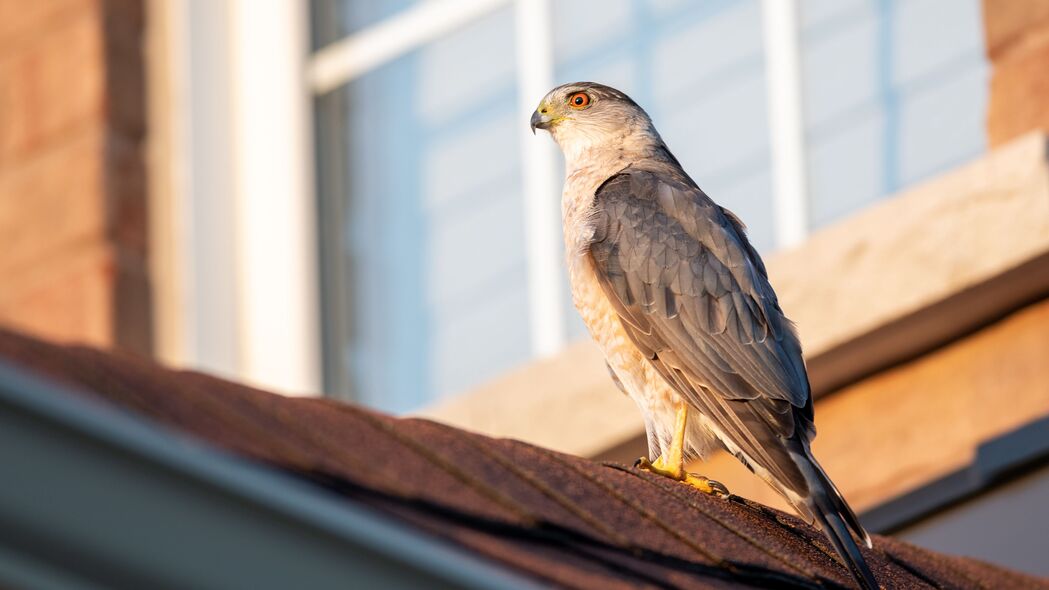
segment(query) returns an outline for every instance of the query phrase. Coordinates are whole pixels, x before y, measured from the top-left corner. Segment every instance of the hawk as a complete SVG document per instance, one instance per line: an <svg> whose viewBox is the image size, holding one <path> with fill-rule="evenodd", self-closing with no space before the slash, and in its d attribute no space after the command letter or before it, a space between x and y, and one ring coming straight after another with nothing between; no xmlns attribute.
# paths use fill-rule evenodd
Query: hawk
<svg viewBox="0 0 1049 590"><path fill-rule="evenodd" d="M722 496L728 493L719 483L685 472L685 461L720 446L730 452L823 531L862 588L879 588L850 531L870 548L872 542L855 515L809 451L815 432L809 383L798 336L779 306L761 258L749 242L740 219L705 195L665 145L647 113L625 94L605 85L581 81L556 87L543 98L530 120L532 129L547 130L565 155L566 169L562 209L567 262L574 304L603 353L616 384L637 403L643 417L651 460L639 459L640 467Z"/></svg>

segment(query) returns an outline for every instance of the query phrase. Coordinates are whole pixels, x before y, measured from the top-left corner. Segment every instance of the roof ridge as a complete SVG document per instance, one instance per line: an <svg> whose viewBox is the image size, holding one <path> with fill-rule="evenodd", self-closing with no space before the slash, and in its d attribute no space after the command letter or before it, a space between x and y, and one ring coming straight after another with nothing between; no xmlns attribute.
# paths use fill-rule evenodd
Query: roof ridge
<svg viewBox="0 0 1049 590"><path fill-rule="evenodd" d="M785 556L763 545L752 537L741 532L732 527L693 500L675 492L663 486L659 486L655 482L631 469L619 464L604 461L605 466L627 473L657 488L663 494L671 497L691 508L719 525L726 530L734 534L761 551L790 568L813 580L817 580L820 576L813 571L795 564Z"/></svg>
<svg viewBox="0 0 1049 590"><path fill-rule="evenodd" d="M818 532L796 518L735 496L731 502L708 500L668 480L508 439L495 439L426 420L396 418L332 400L288 398L199 373L161 368L143 358L47 343L0 329L0 359L52 377L76 393L113 404L154 424L201 441L210 449L262 464L331 492L349 507L365 507L386 514L418 532L452 542L482 558L559 587L598 587L727 588L731 586L810 588L843 587L834 556L820 544ZM937 586L974 590L992 587L1047 587L1036 578L969 559L949 557L882 536L870 560L884 586L906 588Z"/></svg>
<svg viewBox="0 0 1049 590"><path fill-rule="evenodd" d="M615 540L615 544L628 549L631 545L627 538L612 529L594 516L584 508L563 494L555 490L537 477L531 472L517 466L502 454L489 447L479 444L471 435L463 438L474 448L491 458L561 506L563 508L579 518L602 534Z"/></svg>
<svg viewBox="0 0 1049 590"><path fill-rule="evenodd" d="M505 493L489 485L460 468L456 464L412 438L400 432L391 425L366 412L358 412L358 416L378 430L382 432L425 459L438 468L514 514L526 524L534 526L538 519L533 513Z"/></svg>
<svg viewBox="0 0 1049 590"><path fill-rule="evenodd" d="M711 561L715 565L732 567L732 562L710 551L679 532L670 525L661 519L651 510L628 498L613 487L595 477L560 457L551 453L550 457L603 489L618 501L634 510L645 519L652 522L671 536L677 539L700 555Z"/></svg>

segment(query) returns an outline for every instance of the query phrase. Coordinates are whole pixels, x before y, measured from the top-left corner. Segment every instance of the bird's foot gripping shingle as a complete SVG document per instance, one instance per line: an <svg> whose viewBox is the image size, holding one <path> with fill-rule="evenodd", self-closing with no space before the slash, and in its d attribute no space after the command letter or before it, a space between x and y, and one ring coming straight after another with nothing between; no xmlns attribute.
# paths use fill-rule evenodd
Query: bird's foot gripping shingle
<svg viewBox="0 0 1049 590"><path fill-rule="evenodd" d="M647 457L640 457L634 462L634 467L689 485L706 494L722 498L727 498L732 494L724 484L701 475L689 473L679 466L675 469L664 466L661 457L652 463Z"/></svg>

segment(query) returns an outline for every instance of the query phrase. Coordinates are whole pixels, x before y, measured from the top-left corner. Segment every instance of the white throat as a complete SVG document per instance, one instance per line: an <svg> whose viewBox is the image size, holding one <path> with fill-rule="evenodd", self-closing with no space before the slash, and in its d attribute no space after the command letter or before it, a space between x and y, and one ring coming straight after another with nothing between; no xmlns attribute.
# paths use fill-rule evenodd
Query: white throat
<svg viewBox="0 0 1049 590"><path fill-rule="evenodd" d="M599 125L578 126L572 125L567 127L552 130L552 136L564 155L566 164L566 174L570 175L582 169L595 169L648 157L652 152L654 142L660 142L657 134L631 126L621 126L617 128L609 128Z"/></svg>

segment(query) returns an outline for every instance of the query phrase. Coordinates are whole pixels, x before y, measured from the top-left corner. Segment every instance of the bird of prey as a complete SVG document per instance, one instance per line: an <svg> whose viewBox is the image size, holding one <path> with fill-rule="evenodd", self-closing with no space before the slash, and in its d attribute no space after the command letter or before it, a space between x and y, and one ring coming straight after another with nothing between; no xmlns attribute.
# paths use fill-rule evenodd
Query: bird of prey
<svg viewBox="0 0 1049 590"><path fill-rule="evenodd" d="M809 450L815 432L809 383L799 341L792 323L783 314L761 258L748 241L742 221L715 202L689 177L661 139L647 113L624 93L600 84L579 81L550 90L531 117L531 128L547 130L564 153L566 169L562 208L566 254L574 304L604 354L616 384L638 404L645 422L650 460L639 459L640 467L716 494L728 494L723 485L685 472L684 462L721 445L823 531L862 588L879 588L850 531L870 547L870 537Z"/></svg>

